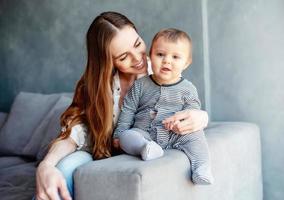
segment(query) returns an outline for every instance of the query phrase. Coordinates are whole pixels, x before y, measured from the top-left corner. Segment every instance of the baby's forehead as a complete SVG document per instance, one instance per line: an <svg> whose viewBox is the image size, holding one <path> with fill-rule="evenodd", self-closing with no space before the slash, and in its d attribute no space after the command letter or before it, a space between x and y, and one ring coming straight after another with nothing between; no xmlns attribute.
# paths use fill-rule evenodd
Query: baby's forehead
<svg viewBox="0 0 284 200"><path fill-rule="evenodd" d="M189 40L185 37L179 36L181 37L174 38L170 38L163 36L159 36L161 37L156 38L156 40L152 42L154 43L159 42L157 41L164 43L171 43L176 44L180 42L182 43L189 44L189 47L191 47L191 41Z"/></svg>
<svg viewBox="0 0 284 200"><path fill-rule="evenodd" d="M187 48L191 51L192 48L191 41L190 41L186 38L182 37L174 39L170 39L166 37L162 36L158 38L154 41L153 42L153 46L156 46L157 44L162 45L169 44L173 47L179 48L180 45L186 45Z"/></svg>
<svg viewBox="0 0 284 200"><path fill-rule="evenodd" d="M163 40L170 42L176 42L180 40L188 41L190 44L190 40L186 37L182 35L177 36L177 35L174 37L173 37L166 35L162 35L158 36L155 40L156 41L160 39Z"/></svg>

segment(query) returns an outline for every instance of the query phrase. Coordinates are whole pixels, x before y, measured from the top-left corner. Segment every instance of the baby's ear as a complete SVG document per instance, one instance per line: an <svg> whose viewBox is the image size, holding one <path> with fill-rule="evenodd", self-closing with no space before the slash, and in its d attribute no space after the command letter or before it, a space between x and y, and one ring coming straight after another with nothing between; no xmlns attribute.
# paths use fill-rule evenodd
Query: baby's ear
<svg viewBox="0 0 284 200"><path fill-rule="evenodd" d="M184 68L185 69L189 67L192 63L192 57L190 57L187 62Z"/></svg>

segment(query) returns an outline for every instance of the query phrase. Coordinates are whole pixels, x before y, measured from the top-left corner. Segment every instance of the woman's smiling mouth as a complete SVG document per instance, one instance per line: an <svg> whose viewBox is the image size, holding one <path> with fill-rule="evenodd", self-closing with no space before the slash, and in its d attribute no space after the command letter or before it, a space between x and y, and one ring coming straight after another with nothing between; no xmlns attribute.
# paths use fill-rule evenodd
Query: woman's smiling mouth
<svg viewBox="0 0 284 200"><path fill-rule="evenodd" d="M143 59L137 64L133 66L137 69L140 69L144 67L144 60Z"/></svg>

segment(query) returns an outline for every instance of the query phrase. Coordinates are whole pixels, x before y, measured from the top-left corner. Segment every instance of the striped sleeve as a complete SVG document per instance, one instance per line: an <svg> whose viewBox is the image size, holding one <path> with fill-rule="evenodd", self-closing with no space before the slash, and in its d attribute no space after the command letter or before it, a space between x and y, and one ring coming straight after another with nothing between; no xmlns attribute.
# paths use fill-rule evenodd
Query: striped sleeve
<svg viewBox="0 0 284 200"><path fill-rule="evenodd" d="M198 97L198 93L196 88L190 81L190 83L187 87L187 92L185 93L184 100L184 105L183 110L188 109L196 109L200 110L201 108L201 103Z"/></svg>
<svg viewBox="0 0 284 200"><path fill-rule="evenodd" d="M124 99L123 105L119 116L116 128L113 135L114 138L118 138L119 134L126 130L130 129L134 123L135 114L137 110L139 104L139 100L141 91L141 81L137 80L136 80L128 92Z"/></svg>

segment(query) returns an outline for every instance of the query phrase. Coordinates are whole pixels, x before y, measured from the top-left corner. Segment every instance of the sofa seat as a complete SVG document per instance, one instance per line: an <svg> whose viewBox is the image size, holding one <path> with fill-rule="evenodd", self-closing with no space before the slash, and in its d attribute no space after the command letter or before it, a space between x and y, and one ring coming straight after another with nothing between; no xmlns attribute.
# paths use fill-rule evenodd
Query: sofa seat
<svg viewBox="0 0 284 200"><path fill-rule="evenodd" d="M35 178L36 162L25 158L19 157L0 157L0 199L7 200L30 200L33 195L35 191Z"/></svg>
<svg viewBox="0 0 284 200"><path fill-rule="evenodd" d="M162 158L150 161L143 161L139 158L126 155L121 155L106 159L92 162L79 168L75 174L75 193L76 199L85 200L95 199L100 200L193 200L257 200L262 199L261 153L259 131L258 127L254 124L238 122L219 122L217 123L211 123L205 131L211 153L212 167L215 183L208 186L193 185L190 179L190 164L188 159L182 152L175 150L167 150Z"/></svg>

